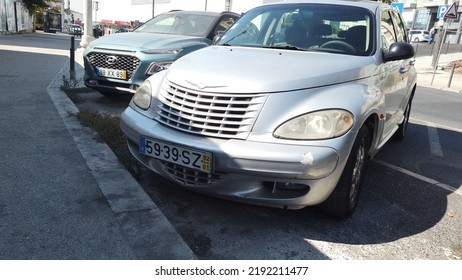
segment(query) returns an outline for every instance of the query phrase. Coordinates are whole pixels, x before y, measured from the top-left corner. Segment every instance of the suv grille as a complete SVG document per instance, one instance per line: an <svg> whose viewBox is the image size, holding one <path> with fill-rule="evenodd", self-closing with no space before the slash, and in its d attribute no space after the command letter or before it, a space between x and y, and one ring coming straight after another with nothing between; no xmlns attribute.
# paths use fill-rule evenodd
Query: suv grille
<svg viewBox="0 0 462 280"><path fill-rule="evenodd" d="M118 70L127 70L127 79L131 78L133 74L140 64L140 60L136 57L127 55L112 54L108 53L103 53L93 52L88 55L88 58L93 68L97 67L113 69ZM117 58L117 62L114 64L108 64L106 60L108 56L114 56Z"/></svg>
<svg viewBox="0 0 462 280"><path fill-rule="evenodd" d="M162 123L173 128L192 133L216 137L231 139L245 139L250 132L261 109L267 98L268 94L226 94L197 91L177 86L167 81L163 83L158 97L158 101L155 107L157 120Z"/></svg>

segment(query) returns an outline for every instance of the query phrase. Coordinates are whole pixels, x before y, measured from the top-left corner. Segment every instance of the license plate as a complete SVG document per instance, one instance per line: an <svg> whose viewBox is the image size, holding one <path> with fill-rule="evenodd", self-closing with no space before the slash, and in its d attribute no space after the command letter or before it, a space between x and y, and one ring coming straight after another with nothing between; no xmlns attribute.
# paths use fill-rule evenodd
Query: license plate
<svg viewBox="0 0 462 280"><path fill-rule="evenodd" d="M96 71L99 76L107 77L111 78L122 79L126 80L126 72L125 70L121 70L111 69L98 67L97 66Z"/></svg>
<svg viewBox="0 0 462 280"><path fill-rule="evenodd" d="M212 153L197 150L175 145L155 139L140 136L140 153L151 157L166 161L197 170L208 173L212 173Z"/></svg>

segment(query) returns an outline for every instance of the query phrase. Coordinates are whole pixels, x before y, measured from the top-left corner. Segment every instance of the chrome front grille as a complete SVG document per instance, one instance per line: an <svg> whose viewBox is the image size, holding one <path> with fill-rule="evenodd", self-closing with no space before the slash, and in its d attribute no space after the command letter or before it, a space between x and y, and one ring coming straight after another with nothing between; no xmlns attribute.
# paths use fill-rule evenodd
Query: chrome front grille
<svg viewBox="0 0 462 280"><path fill-rule="evenodd" d="M245 139L250 132L261 109L267 98L268 94L227 94L197 91L178 86L165 80L163 84L158 96L158 101L155 107L156 113L156 119L160 122L176 129L192 133L216 137L231 139Z"/></svg>
<svg viewBox="0 0 462 280"><path fill-rule="evenodd" d="M192 187L211 184L219 179L218 175L210 174L203 172L184 167L165 161L161 161L161 163L165 172L169 173L174 180L183 185Z"/></svg>
<svg viewBox="0 0 462 280"><path fill-rule="evenodd" d="M130 79L140 64L140 60L136 57L128 55L125 55L106 53L93 52L88 55L88 58L93 68L98 67L119 70L127 70L127 79ZM117 61L113 64L106 63L108 56L113 56L117 58Z"/></svg>

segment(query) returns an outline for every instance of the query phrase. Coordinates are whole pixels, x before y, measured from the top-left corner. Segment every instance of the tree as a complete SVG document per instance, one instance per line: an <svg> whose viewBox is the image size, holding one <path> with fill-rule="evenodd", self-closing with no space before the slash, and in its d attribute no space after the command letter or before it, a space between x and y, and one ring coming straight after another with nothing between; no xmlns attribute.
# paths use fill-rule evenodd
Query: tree
<svg viewBox="0 0 462 280"><path fill-rule="evenodd" d="M42 11L43 11L50 6L43 0L22 0L26 7L32 19L32 23L33 27L32 26L32 31L35 32L36 14L37 12Z"/></svg>
<svg viewBox="0 0 462 280"><path fill-rule="evenodd" d="M388 4L390 4L394 2L397 2L397 0L381 0L383 1L374 0L377 2L382 2Z"/></svg>
<svg viewBox="0 0 462 280"><path fill-rule="evenodd" d="M30 15L32 16L38 11L43 10L49 7L49 5L43 0L22 0L28 10Z"/></svg>

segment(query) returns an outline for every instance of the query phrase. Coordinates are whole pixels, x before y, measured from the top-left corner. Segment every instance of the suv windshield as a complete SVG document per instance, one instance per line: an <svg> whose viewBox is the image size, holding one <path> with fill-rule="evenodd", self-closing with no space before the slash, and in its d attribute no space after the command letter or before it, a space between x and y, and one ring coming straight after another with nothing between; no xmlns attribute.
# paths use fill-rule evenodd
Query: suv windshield
<svg viewBox="0 0 462 280"><path fill-rule="evenodd" d="M205 36L210 27L216 18L215 16L209 15L197 14L175 13L165 13L157 16L144 24L137 28L134 32L148 32L155 33L170 34L194 36Z"/></svg>
<svg viewBox="0 0 462 280"><path fill-rule="evenodd" d="M254 9L245 14L223 37L217 45L247 46L258 47L331 52L344 54L366 56L371 54L373 47L373 40L372 15L368 10L358 7L325 5L321 4L293 4L289 5L269 5Z"/></svg>

